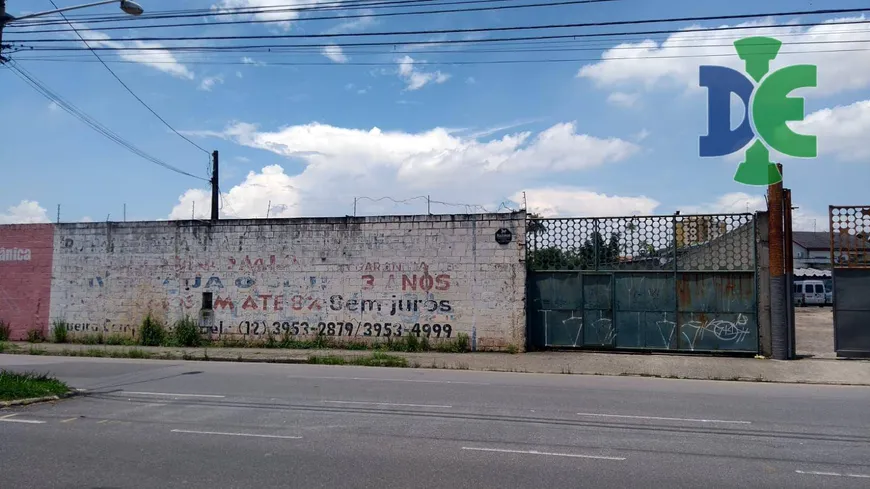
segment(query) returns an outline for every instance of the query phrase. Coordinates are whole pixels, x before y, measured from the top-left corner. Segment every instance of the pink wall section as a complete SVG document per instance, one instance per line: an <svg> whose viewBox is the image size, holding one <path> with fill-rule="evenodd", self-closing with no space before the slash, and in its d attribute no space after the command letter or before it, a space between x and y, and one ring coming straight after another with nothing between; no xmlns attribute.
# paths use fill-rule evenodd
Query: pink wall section
<svg viewBox="0 0 870 489"><path fill-rule="evenodd" d="M13 340L25 339L29 330L40 329L47 335L49 320L54 228L53 224L31 224L27 225L0 225L0 320L11 326Z"/></svg>

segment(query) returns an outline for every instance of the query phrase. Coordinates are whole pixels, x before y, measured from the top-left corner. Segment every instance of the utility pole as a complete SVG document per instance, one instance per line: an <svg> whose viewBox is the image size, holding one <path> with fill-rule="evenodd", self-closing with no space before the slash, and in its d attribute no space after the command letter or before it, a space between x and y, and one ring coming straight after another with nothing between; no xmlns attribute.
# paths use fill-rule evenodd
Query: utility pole
<svg viewBox="0 0 870 489"><path fill-rule="evenodd" d="M216 149L212 154L212 165L211 192L211 220L216 222L219 218L219 200L220 196L219 191L219 154Z"/></svg>
<svg viewBox="0 0 870 489"><path fill-rule="evenodd" d="M2 55L3 45L2 41L3 35L3 30L6 24L10 19L6 12L6 0L0 0L0 64L2 64L7 60Z"/></svg>
<svg viewBox="0 0 870 489"><path fill-rule="evenodd" d="M794 270L792 216L793 207L792 204L792 193L791 189L784 189L783 192L784 201L783 206L784 228L783 236L784 248L784 268L786 300L785 307L786 311L785 315L788 331L788 350L787 355L788 359L794 359L796 356L796 339L794 301Z"/></svg>
<svg viewBox="0 0 870 489"><path fill-rule="evenodd" d="M771 325L772 351L773 359L784 360L788 358L789 343L785 301L787 297L786 289L784 250L784 205L783 184L781 182L768 186L769 224L769 255L770 263ZM782 174L782 165L778 164L779 169Z"/></svg>

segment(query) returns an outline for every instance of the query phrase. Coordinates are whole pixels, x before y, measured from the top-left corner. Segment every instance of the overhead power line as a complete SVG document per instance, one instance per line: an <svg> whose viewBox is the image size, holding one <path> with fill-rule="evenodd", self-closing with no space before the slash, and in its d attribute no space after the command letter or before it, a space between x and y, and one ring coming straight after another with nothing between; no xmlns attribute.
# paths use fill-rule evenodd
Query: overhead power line
<svg viewBox="0 0 870 489"><path fill-rule="evenodd" d="M25 69L20 67L16 61L12 60L5 64L21 79L39 93L65 111L78 119L100 134L140 157L152 163L179 174L204 181L208 180L184 171L161 160L145 152L126 140L92 117L85 113L53 91Z"/></svg>
<svg viewBox="0 0 870 489"><path fill-rule="evenodd" d="M209 36L169 36L135 37L123 39L123 41L181 41L267 39L305 39L351 37L406 36L417 35L466 34L490 32L499 32L577 28L602 27L664 23L739 20L758 18L809 15L838 15L870 12L870 8L855 8L851 9L826 9L801 11L773 12L754 14L740 14L709 16L625 20L593 22L537 25L464 28L431 30L394 31L343 33L239 35ZM65 39L28 39L27 42L36 43L70 42Z"/></svg>
<svg viewBox="0 0 870 489"><path fill-rule="evenodd" d="M187 137L180 133L146 103L107 65L96 51L90 50L96 58L117 81L144 107L174 133L204 153L209 154L211 153L200 146ZM79 38L83 41L89 50L91 47L76 29L71 22L68 23ZM58 8L54 0L50 0L51 4L57 9ZM60 13L62 17L65 15Z"/></svg>
<svg viewBox="0 0 870 489"><path fill-rule="evenodd" d="M563 0L565 1L525 4L467 8L462 9L426 10L419 11L353 14L336 16L306 17L293 20L293 22L322 20L345 20L349 19L425 15L474 12L553 7L564 6L615 2L621 0ZM226 25L273 23L285 22L289 19L248 19L246 20L223 21L204 23L200 22L176 24L162 24L140 25L134 26L137 29L192 27L206 27ZM22 32L20 34L32 34L70 32L70 29L49 29L47 30L37 30ZM131 26L113 26L109 27L101 27L99 31L122 30L129 30Z"/></svg>
<svg viewBox="0 0 870 489"><path fill-rule="evenodd" d="M738 56L738 53L717 53L713 54L691 55L634 56L599 58L590 57L584 58L550 58L491 60L459 60L437 61L414 61L414 65L429 66L495 65L508 64L542 64L565 63L595 62L615 60L640 60L708 58L733 57ZM395 66L396 62L354 62L338 63L327 61L321 62L270 62L265 66L283 66L287 67L314 66L346 67L351 66ZM853 49L838 49L770 52L770 54L786 55L807 54L825 54L847 52L861 52L870 51L870 48L855 48ZM230 66L247 65L243 62L219 62L197 61L185 61L184 64L201 65ZM81 62L82 60L23 58L22 60L37 62ZM132 61L119 60L113 62L129 64L138 62Z"/></svg>
<svg viewBox="0 0 870 489"><path fill-rule="evenodd" d="M239 52L254 52L293 48L322 48L330 46L350 47L396 46L456 45L461 44L487 44L509 42L520 42L554 40L574 40L596 38L618 38L626 36L644 36L678 34L692 34L706 32L721 32L754 29L777 29L803 27L817 27L823 25L827 27L870 24L870 20L855 20L851 21L830 22L822 24L818 22L796 23L762 26L731 26L679 29L675 28L638 31L621 31L601 33L580 33L469 39L421 40L352 42L285 44L230 45L226 46L196 45L148 47L117 46L113 47L94 47L93 50L122 52L133 51L149 52L154 51L208 53ZM37 52L55 52L88 51L85 47L30 47L24 46L21 50Z"/></svg>
<svg viewBox="0 0 870 489"><path fill-rule="evenodd" d="M388 0L386 1L344 2L297 4L293 5L260 7L250 7L211 9L201 9L184 13L186 11L167 11L161 14L154 13L133 17L126 15L96 16L76 18L76 21L93 23L128 22L138 22L152 20L205 17L233 16L266 14L278 14L282 13L295 14L306 12L325 11L341 12L364 9L369 10L409 8L425 5L447 6L452 5L467 5L512 2L518 0L470 0L450 1L428 0ZM17 28L25 27L56 25L61 25L65 23L57 19L24 21L17 24ZM289 21L296 19L285 19Z"/></svg>

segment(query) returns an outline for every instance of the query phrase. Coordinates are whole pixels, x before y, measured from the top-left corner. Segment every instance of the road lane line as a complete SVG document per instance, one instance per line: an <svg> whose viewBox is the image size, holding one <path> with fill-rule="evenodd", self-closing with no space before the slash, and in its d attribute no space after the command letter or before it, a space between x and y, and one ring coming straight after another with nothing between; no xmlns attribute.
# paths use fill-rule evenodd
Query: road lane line
<svg viewBox="0 0 870 489"><path fill-rule="evenodd" d="M191 394L175 393L149 392L125 391L122 391L123 394L138 395L166 396L169 397L190 397L213 398L226 398L222 395Z"/></svg>
<svg viewBox="0 0 870 489"><path fill-rule="evenodd" d="M47 422L43 421L36 420L18 419L13 419L6 417L2 418L0 418L0 422L20 423L29 424L44 424Z"/></svg>
<svg viewBox="0 0 870 489"><path fill-rule="evenodd" d="M795 472L799 474L806 475L827 476L838 477L855 478L870 479L870 475L858 474L848 474L831 472L811 471L806 471L796 470Z"/></svg>
<svg viewBox="0 0 870 489"><path fill-rule="evenodd" d="M477 385L491 385L487 383L456 381L434 380L406 379L400 379L388 378L384 379L376 378L347 377L329 376L290 376L287 378L300 379L311 379L318 380L322 379L329 380L346 380L369 381L394 382L424 383L443 384Z"/></svg>
<svg viewBox="0 0 870 489"><path fill-rule="evenodd" d="M13 413L15 414L10 414L2 416L0 416L0 419L6 419L17 416L19 414L17 413Z"/></svg>
<svg viewBox="0 0 870 489"><path fill-rule="evenodd" d="M302 436L294 436L272 435L258 434L240 433L220 432L202 431L186 430L172 429L172 433L193 434L215 435L232 436L253 437L264 438L287 439L302 439Z"/></svg>
<svg viewBox="0 0 870 489"><path fill-rule="evenodd" d="M106 419L102 419L104 420L97 421L96 424L103 424L108 422L110 420Z"/></svg>
<svg viewBox="0 0 870 489"><path fill-rule="evenodd" d="M617 461L622 461L627 460L623 457L613 457L592 455L574 454L565 453L543 452L533 450L529 451L491 448L469 447L462 447L462 450L478 451L503 453L518 454L527 454L532 455L551 456L577 458Z"/></svg>
<svg viewBox="0 0 870 489"><path fill-rule="evenodd" d="M74 421L78 419L77 417L73 417L75 418L70 418L62 420L61 423L68 423Z"/></svg>
<svg viewBox="0 0 870 489"><path fill-rule="evenodd" d="M341 404L364 405L390 406L405 407L437 408L451 408L454 406L448 405L415 404L398 403L376 402L350 401L326 400L322 402L328 403Z"/></svg>
<svg viewBox="0 0 870 489"><path fill-rule="evenodd" d="M576 413L580 416L615 418L632 419L649 420L672 421L708 423L737 424L751 424L751 421L728 420L706 419L678 418L665 417L647 416L625 415L604 414L596 413Z"/></svg>

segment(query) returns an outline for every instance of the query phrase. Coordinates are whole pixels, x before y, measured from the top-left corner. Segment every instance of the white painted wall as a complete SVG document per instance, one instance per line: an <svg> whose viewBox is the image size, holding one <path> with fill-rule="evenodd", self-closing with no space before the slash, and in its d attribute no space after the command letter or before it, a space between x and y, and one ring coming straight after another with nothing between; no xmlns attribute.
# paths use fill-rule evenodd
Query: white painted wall
<svg viewBox="0 0 870 489"><path fill-rule="evenodd" d="M317 334L321 329L339 339L372 340L379 326L383 337L388 322L393 337L400 324L403 336L420 324L420 331L438 324L454 338L460 333L467 333L478 350L525 346L524 259L525 213L477 215L222 221L216 224L183 222L101 223L57 225L55 234L51 308L51 319L67 321L74 333L133 334L149 312L169 324L186 315L199 317L204 291L213 293L215 332L265 337L267 330L297 332L301 336ZM500 227L512 230L513 240L507 245L496 244L495 233Z"/></svg>

